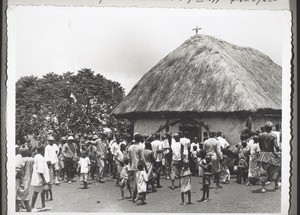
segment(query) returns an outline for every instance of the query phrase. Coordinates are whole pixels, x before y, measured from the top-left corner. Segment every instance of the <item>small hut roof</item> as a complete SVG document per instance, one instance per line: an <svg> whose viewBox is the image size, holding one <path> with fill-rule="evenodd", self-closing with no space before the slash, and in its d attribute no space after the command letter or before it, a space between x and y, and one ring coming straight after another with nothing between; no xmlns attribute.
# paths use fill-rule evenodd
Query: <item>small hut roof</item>
<svg viewBox="0 0 300 215"><path fill-rule="evenodd" d="M202 113L205 112L253 112L261 110L281 110L282 76L281 67L276 64L266 55L257 50L250 48L241 47L207 35L196 35L187 40L179 47L164 58L148 72L139 81L119 105L113 110L112 114L119 116L138 113L177 112L185 113L190 112Z"/></svg>

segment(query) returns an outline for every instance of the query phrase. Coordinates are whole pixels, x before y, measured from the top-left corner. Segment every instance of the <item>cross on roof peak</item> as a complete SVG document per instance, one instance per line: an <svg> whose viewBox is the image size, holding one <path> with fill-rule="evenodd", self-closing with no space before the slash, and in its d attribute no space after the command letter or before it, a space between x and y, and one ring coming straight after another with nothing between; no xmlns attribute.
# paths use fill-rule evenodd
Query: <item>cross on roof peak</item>
<svg viewBox="0 0 300 215"><path fill-rule="evenodd" d="M193 30L197 33L195 34L198 35L198 30L201 30L203 28L199 28L197 25L196 28L192 29Z"/></svg>

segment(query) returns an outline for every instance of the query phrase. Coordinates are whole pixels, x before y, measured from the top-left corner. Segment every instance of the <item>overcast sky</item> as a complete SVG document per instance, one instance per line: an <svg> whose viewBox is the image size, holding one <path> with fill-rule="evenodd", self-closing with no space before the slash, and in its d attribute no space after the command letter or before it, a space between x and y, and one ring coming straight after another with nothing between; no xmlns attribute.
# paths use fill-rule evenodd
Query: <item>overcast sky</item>
<svg viewBox="0 0 300 215"><path fill-rule="evenodd" d="M9 38L15 39L16 63L16 78L18 79L22 76L34 75L41 76L50 72L61 74L68 71L75 72L83 68L88 68L103 75L109 79L120 82L127 94L138 80L165 56L196 33L191 30L197 26L202 28L200 33L216 37L237 45L255 48L266 54L276 63L282 65L282 29L286 23L280 12L256 11L236 11L176 9L146 9L128 8L124 9L110 8L66 7L27 7L14 7L11 17L17 21L9 27Z"/></svg>

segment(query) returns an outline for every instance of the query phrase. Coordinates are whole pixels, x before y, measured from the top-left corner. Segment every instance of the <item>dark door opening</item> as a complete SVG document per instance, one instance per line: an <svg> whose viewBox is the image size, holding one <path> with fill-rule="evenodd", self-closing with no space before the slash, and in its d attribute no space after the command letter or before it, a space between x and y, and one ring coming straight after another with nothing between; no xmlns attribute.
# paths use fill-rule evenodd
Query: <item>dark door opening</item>
<svg viewBox="0 0 300 215"><path fill-rule="evenodd" d="M195 137L199 138L198 139L198 140L202 140L202 127L198 126L200 127L194 126L179 126L179 130L184 133L186 132L188 133L187 138L189 138L192 143Z"/></svg>

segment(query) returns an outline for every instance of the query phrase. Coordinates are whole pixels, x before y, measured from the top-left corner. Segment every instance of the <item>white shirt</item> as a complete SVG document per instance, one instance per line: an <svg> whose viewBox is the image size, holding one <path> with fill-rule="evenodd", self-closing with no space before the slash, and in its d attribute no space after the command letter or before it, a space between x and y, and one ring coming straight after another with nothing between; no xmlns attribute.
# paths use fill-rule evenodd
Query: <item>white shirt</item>
<svg viewBox="0 0 300 215"><path fill-rule="evenodd" d="M56 144L50 145L48 144L45 148L45 150L44 157L46 161L50 161L52 165L53 164L57 163L59 162L58 157L59 149L57 145Z"/></svg>
<svg viewBox="0 0 300 215"><path fill-rule="evenodd" d="M181 140L180 141L183 146L183 161L184 163L188 163L189 162L188 158L189 150L188 152L188 147L192 146L191 145L191 143L189 139L184 137L179 139Z"/></svg>
<svg viewBox="0 0 300 215"><path fill-rule="evenodd" d="M140 142L139 141L139 145L142 150L146 149L145 148L145 143L143 142L144 143Z"/></svg>
<svg viewBox="0 0 300 215"><path fill-rule="evenodd" d="M172 160L180 161L181 159L181 145L183 145L179 142L174 141L176 142L172 143L171 147L173 156L172 155Z"/></svg>
<svg viewBox="0 0 300 215"><path fill-rule="evenodd" d="M86 158L81 157L78 163L80 166L80 173L88 173L89 169L89 165L91 164L89 157L84 157Z"/></svg>
<svg viewBox="0 0 300 215"><path fill-rule="evenodd" d="M44 174L43 175L47 184L48 182L49 184L50 180L49 170L47 164L47 163L44 157L40 154L36 154L34 157L34 162L32 176L31 181L31 185L34 186L43 186L43 181L41 176L40 175L40 174Z"/></svg>
<svg viewBox="0 0 300 215"><path fill-rule="evenodd" d="M184 147L185 148L187 148L191 146L191 142L190 139L189 139L185 137L181 138L180 137L180 141Z"/></svg>
<svg viewBox="0 0 300 215"><path fill-rule="evenodd" d="M161 150L163 149L163 145L162 141L158 140L155 140L151 142L152 148L153 154L154 152L154 157L156 160L156 162L162 162L163 155L162 152L159 153L156 151Z"/></svg>
<svg viewBox="0 0 300 215"><path fill-rule="evenodd" d="M114 158L119 161L122 162L124 161L124 156L121 150L119 149L115 152L114 156L116 156Z"/></svg>
<svg viewBox="0 0 300 215"><path fill-rule="evenodd" d="M225 149L229 146L231 145L225 140L227 139L223 139L225 138L219 136L218 138L217 136L218 142L219 140L220 146L224 149Z"/></svg>
<svg viewBox="0 0 300 215"><path fill-rule="evenodd" d="M170 152L169 147L170 149L170 145L168 139L165 139L163 142L163 150L164 148L163 154L168 154ZM172 137L171 142L172 144L176 142L175 141Z"/></svg>
<svg viewBox="0 0 300 215"><path fill-rule="evenodd" d="M116 152L116 151L120 149L119 143L118 145L117 142L113 142L111 146L111 152L114 156Z"/></svg>
<svg viewBox="0 0 300 215"><path fill-rule="evenodd" d="M16 157L16 169L20 169L21 166L23 161L21 154L17 154L19 155L16 155L15 159Z"/></svg>
<svg viewBox="0 0 300 215"><path fill-rule="evenodd" d="M147 175L145 171L139 171L136 173L137 187L138 193L146 192L147 190L147 183L148 179Z"/></svg>

